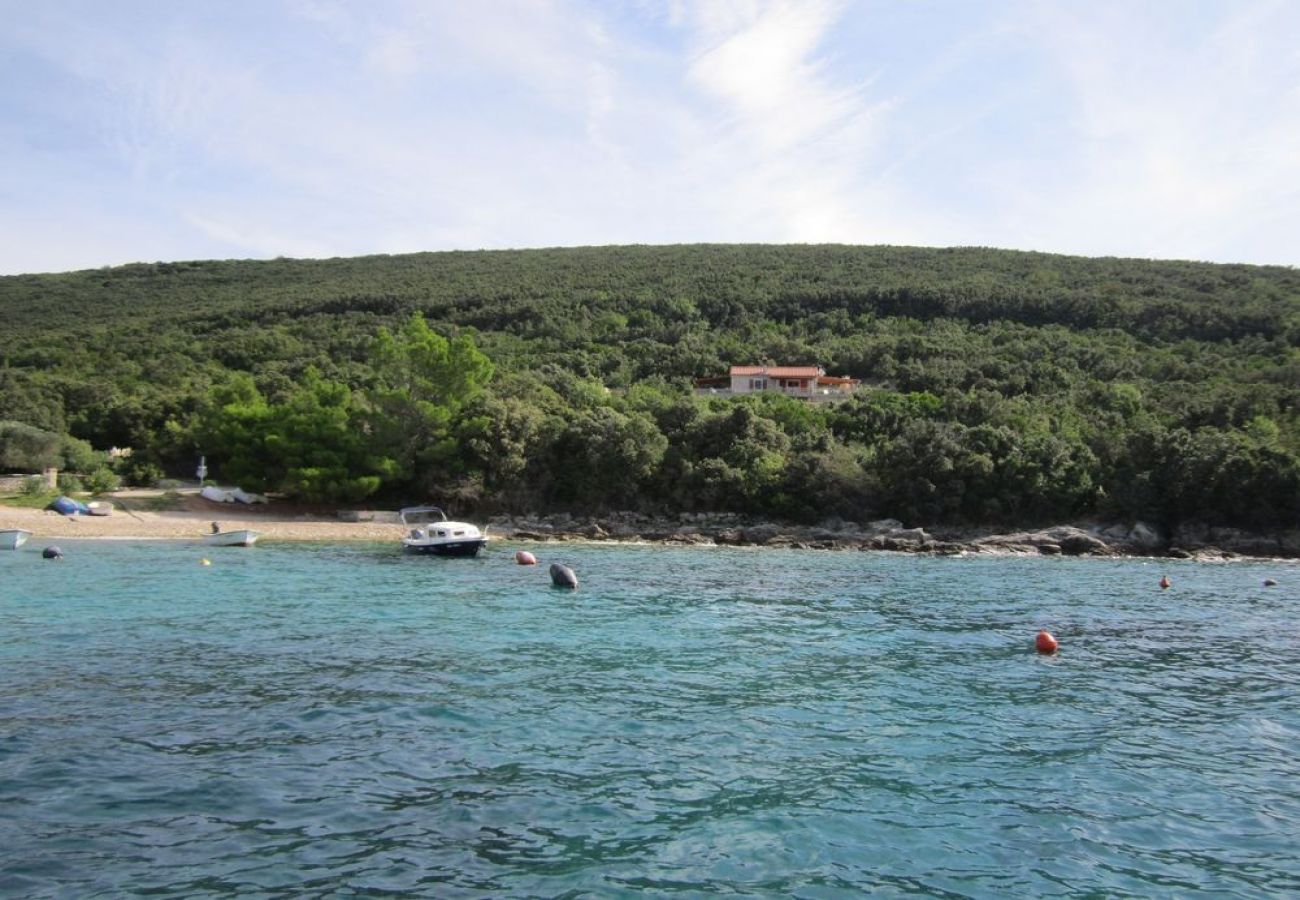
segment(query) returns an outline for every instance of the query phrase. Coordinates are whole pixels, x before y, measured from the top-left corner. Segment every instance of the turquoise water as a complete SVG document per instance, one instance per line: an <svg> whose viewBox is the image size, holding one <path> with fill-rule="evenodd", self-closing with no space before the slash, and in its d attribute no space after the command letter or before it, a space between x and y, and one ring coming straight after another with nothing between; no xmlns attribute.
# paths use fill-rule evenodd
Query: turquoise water
<svg viewBox="0 0 1300 900"><path fill-rule="evenodd" d="M272 544L244 550L172 543L62 541L64 562L42 561L39 543L0 558L0 895L17 897L174 896L802 896L1278 896L1300 892L1300 568L1283 564L917 557L853 552L533 545L542 566L518 567L504 545L475 561L404 557L390 545ZM583 583L576 593L551 589L545 568L553 560L571 564ZM1033 653L1033 634L1046 625L1062 640L1055 658Z"/></svg>

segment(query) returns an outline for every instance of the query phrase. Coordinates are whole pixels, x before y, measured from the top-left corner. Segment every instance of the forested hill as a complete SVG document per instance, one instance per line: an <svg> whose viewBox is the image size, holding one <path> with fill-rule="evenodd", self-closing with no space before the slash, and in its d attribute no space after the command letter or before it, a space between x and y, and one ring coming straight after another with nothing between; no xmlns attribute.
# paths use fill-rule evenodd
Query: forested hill
<svg viewBox="0 0 1300 900"><path fill-rule="evenodd" d="M191 471L202 452L221 476L322 500L364 497L451 498L464 506L739 510L795 518L893 516L920 522L1028 522L1092 515L1290 527L1300 507L1300 272L1292 268L1072 257L970 248L694 245L436 253L326 260L220 261L142 264L70 273L0 277L0 429L0 468L31 464L40 433L73 436L98 450L129 445L135 456L118 466L128 479ZM776 398L728 400L693 397L689 379L756 362L819 365L866 382L856 399L814 406Z"/></svg>

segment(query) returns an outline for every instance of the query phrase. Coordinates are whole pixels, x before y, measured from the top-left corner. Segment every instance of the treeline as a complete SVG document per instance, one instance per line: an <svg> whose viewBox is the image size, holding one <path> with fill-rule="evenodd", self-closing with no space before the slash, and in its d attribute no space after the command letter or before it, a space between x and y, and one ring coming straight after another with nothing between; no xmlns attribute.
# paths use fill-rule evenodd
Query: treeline
<svg viewBox="0 0 1300 900"><path fill-rule="evenodd" d="M890 516L921 523L1029 524L1095 515L1175 524L1195 519L1254 527L1291 527L1300 509L1300 274L1289 268L1081 258L977 249L705 246L430 254L317 261L171 263L0 279L0 421L133 454L115 464L128 481L191 474L200 452L221 479L325 502L440 500L466 510L731 510L802 520ZM693 394L692 379L757 362L818 365L865 381L854 399L815 406L781 397L711 398ZM22 453L0 431L0 466L21 467Z"/></svg>

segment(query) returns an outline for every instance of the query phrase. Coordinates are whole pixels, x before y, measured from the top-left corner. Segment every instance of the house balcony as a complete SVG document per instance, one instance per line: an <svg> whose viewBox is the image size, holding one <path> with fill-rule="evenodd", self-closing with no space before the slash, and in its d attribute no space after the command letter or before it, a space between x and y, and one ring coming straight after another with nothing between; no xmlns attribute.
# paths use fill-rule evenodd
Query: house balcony
<svg viewBox="0 0 1300 900"><path fill-rule="evenodd" d="M824 387L813 389L781 388L771 387L763 389L735 391L724 387L698 387L694 390L695 396L725 398L764 393L777 394L813 402L826 402L847 399L853 395L853 390L836 387Z"/></svg>

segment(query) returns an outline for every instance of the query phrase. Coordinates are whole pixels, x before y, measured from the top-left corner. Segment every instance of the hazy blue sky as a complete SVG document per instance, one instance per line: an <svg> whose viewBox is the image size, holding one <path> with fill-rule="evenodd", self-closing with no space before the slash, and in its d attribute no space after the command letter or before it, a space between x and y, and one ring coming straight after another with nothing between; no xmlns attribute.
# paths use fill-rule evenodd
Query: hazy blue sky
<svg viewBox="0 0 1300 900"><path fill-rule="evenodd" d="M1300 264L1300 3L1293 0L658 0L85 0L0 0L0 273L51 271L136 261L285 256L334 256L426 250L681 242L821 242L991 246L1086 254Z"/></svg>

